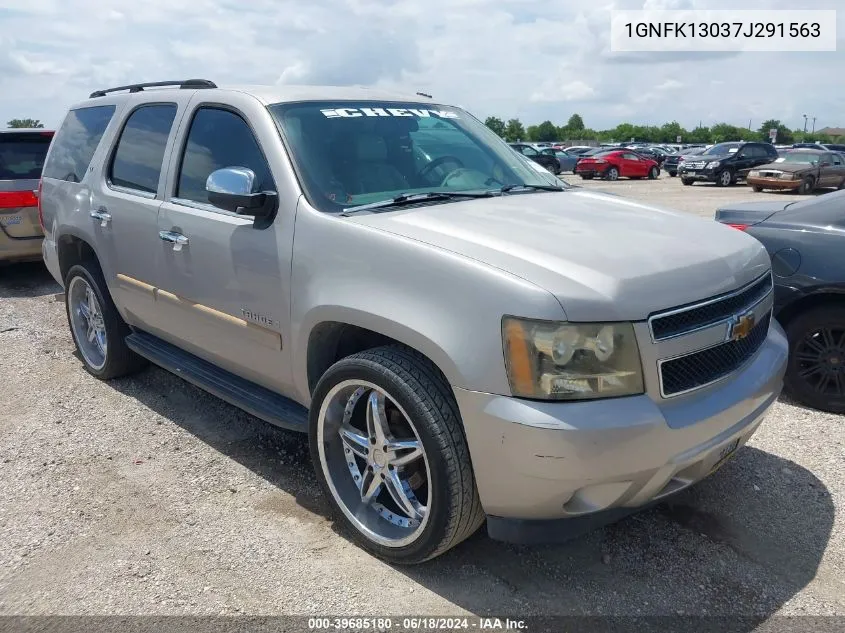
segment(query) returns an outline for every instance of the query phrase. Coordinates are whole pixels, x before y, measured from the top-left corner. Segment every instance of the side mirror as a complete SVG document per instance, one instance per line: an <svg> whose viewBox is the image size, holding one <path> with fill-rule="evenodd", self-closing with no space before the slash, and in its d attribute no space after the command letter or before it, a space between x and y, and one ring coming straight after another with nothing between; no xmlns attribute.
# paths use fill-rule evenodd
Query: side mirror
<svg viewBox="0 0 845 633"><path fill-rule="evenodd" d="M256 176L252 170L244 167L228 167L212 172L207 179L206 186L209 202L216 207L241 215L263 218L270 217L277 210L278 198L276 191L252 192Z"/></svg>

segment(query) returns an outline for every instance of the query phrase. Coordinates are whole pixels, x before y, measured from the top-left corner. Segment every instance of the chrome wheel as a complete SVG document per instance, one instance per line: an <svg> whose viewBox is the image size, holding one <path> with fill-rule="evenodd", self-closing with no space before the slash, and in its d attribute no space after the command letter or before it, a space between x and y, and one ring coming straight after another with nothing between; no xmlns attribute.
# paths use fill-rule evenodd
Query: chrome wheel
<svg viewBox="0 0 845 633"><path fill-rule="evenodd" d="M719 176L719 181L722 186L729 186L732 181L732 174L727 170L723 170Z"/></svg>
<svg viewBox="0 0 845 633"><path fill-rule="evenodd" d="M617 180L619 175L618 171L615 167L611 167L607 172L607 179L613 181Z"/></svg>
<svg viewBox="0 0 845 633"><path fill-rule="evenodd" d="M75 276L70 282L67 293L67 298L71 324L78 348L87 364L95 370L101 370L105 366L107 351L107 339L105 325L101 307L94 290L82 276Z"/></svg>
<svg viewBox="0 0 845 633"><path fill-rule="evenodd" d="M345 515L362 534L374 542L389 547L403 547L415 541L422 533L428 521L431 501L431 478L429 465L420 436L406 413L382 388L365 381L347 380L333 387L323 400L317 420L317 437L320 466L332 495Z"/></svg>

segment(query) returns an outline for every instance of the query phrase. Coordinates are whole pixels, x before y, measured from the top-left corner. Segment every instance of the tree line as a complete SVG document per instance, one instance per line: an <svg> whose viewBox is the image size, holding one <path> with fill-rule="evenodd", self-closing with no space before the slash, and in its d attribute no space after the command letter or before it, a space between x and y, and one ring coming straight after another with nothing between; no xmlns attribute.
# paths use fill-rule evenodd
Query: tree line
<svg viewBox="0 0 845 633"><path fill-rule="evenodd" d="M557 126L548 120L536 125L524 126L520 120L515 118L504 121L497 117L490 116L484 121L488 127L508 142L522 141L543 142L574 140L604 142L624 142L632 140L656 143L676 143L679 136L682 143L714 143L739 140L750 141L769 141L769 129L776 128L778 132L776 144L789 144L799 142L811 142L817 139L815 134L801 130L791 130L779 120L767 120L756 130L736 126L726 123L719 123L710 127L700 126L688 131L675 121L658 126L644 126L622 123L611 129L598 131L585 126L583 119L579 114L572 114L564 126ZM839 142L839 139L827 139L831 142Z"/></svg>
<svg viewBox="0 0 845 633"><path fill-rule="evenodd" d="M16 129L27 128L42 128L45 126L37 119L26 118L28 119L13 119L7 122L7 127Z"/></svg>

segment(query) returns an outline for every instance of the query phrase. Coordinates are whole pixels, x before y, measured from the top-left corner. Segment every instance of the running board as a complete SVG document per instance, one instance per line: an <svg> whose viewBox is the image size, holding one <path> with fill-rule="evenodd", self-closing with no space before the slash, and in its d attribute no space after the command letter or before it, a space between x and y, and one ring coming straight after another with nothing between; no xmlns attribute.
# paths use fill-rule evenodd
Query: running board
<svg viewBox="0 0 845 633"><path fill-rule="evenodd" d="M308 410L301 405L264 387L237 376L150 334L142 332L136 332L126 337L126 344L132 351L215 396L265 421L283 428L303 432L308 431Z"/></svg>

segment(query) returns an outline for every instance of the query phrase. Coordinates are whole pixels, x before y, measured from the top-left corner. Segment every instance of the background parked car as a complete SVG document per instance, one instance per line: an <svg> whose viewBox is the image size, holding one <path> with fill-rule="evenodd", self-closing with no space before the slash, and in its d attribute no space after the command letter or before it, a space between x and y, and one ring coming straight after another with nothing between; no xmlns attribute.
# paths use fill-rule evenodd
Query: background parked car
<svg viewBox="0 0 845 633"><path fill-rule="evenodd" d="M651 146L647 147L638 147L633 150L640 155L651 159L657 162L658 166L662 166L665 159L670 153L665 150L655 146Z"/></svg>
<svg viewBox="0 0 845 633"><path fill-rule="evenodd" d="M571 146L564 149L570 154L574 154L578 156L582 156L590 152L594 151L598 149L605 149L603 148L598 148L590 146Z"/></svg>
<svg viewBox="0 0 845 633"><path fill-rule="evenodd" d="M626 149L606 149L591 153L581 158L576 165L575 173L580 175L583 179L591 179L597 176L610 180L616 180L621 176L631 178L640 178L647 177L654 180L659 176L660 170L656 161Z"/></svg>
<svg viewBox="0 0 845 633"><path fill-rule="evenodd" d="M727 186L735 183L740 179L744 179L748 171L753 168L771 162L777 158L778 154L773 145L767 143L753 142L730 142L717 144L709 148L696 159L679 164L678 173L684 185L692 185L695 181L712 182L719 186Z"/></svg>
<svg viewBox="0 0 845 633"><path fill-rule="evenodd" d="M553 150L549 149L550 153L546 153L542 150L534 147L526 143L511 143L510 146L528 158L544 167L557 176L561 170L560 164Z"/></svg>
<svg viewBox="0 0 845 633"><path fill-rule="evenodd" d="M43 234L39 220L37 205L37 191L45 157L53 136L53 131L41 129L10 129L0 131L0 262L41 260L41 245Z"/></svg>
<svg viewBox="0 0 845 633"><path fill-rule="evenodd" d="M579 158L577 155L571 155L564 150L558 149L548 148L541 150L541 154L555 157L558 161L560 168L560 172L574 172L577 163Z"/></svg>
<svg viewBox="0 0 845 633"><path fill-rule="evenodd" d="M686 149L679 153L667 155L662 165L662 169L664 170L672 177L676 177L679 164L690 157L698 155L705 151L705 147L694 147Z"/></svg>
<svg viewBox="0 0 845 633"><path fill-rule="evenodd" d="M845 186L845 162L839 153L804 149L798 149L782 153L774 161L749 171L746 181L757 193L765 189L794 190L801 194L807 194L817 188L833 187L838 188Z"/></svg>
<svg viewBox="0 0 845 633"><path fill-rule="evenodd" d="M845 191L826 194L812 199L789 203L787 199L737 204L717 210L715 219L747 232L763 243L771 257L775 288L774 315L787 331L790 352L785 381L786 391L797 400L808 406L836 413L845 413L845 259L842 255L845 229Z"/></svg>

